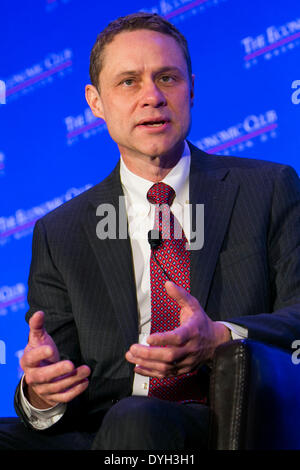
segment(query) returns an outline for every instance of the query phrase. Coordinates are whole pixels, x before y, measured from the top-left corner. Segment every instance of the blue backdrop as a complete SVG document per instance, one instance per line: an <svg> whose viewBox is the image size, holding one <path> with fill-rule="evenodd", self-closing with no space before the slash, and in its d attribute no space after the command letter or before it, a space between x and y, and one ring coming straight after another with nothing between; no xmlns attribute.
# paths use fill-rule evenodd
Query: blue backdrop
<svg viewBox="0 0 300 470"><path fill-rule="evenodd" d="M264 159L291 164L299 173L300 121L300 1L296 0L131 0L125 2L117 0L109 5L99 0L35 0L28 2L21 0L2 1L0 7L0 248L0 416L14 416L13 393L20 376L19 358L27 341L28 329L24 319L26 308L27 280L31 255L32 230L36 220L57 206L102 180L113 168L118 158L118 149L109 137L104 121L95 118L89 110L84 97L84 86L88 82L89 54L98 33L114 18L140 10L156 12L164 16L176 25L188 39L196 78L196 95L190 140L209 153Z"/></svg>

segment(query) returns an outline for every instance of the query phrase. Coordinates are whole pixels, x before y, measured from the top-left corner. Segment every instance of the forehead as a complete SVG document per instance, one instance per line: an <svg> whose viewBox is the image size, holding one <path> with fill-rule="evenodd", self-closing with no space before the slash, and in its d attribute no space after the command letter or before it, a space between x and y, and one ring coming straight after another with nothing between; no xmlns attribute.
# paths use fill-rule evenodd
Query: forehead
<svg viewBox="0 0 300 470"><path fill-rule="evenodd" d="M111 73L118 72L120 68L126 66L128 70L138 66L142 67L173 66L181 67L184 71L187 69L186 62L182 48L172 36L151 30L142 29L134 31L125 31L117 34L111 42L105 46L103 53L102 71Z"/></svg>

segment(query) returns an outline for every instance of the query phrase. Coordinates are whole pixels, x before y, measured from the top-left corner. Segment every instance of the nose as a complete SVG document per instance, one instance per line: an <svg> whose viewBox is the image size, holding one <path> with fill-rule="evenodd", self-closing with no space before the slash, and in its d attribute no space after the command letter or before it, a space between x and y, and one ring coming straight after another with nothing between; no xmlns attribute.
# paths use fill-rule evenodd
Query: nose
<svg viewBox="0 0 300 470"><path fill-rule="evenodd" d="M163 93L154 81L151 80L143 85L141 92L141 94L140 103L142 107L151 106L156 108L159 107L164 106L167 104L166 99Z"/></svg>

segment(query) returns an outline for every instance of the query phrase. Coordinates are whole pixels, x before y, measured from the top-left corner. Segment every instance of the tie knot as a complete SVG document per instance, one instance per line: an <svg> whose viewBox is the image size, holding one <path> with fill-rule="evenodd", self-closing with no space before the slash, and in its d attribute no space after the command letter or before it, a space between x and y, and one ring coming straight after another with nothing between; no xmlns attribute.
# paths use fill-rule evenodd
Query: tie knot
<svg viewBox="0 0 300 470"><path fill-rule="evenodd" d="M155 183L149 190L147 194L147 198L150 203L155 204L167 204L171 206L175 196L175 192L173 188L166 184L161 182L157 183Z"/></svg>

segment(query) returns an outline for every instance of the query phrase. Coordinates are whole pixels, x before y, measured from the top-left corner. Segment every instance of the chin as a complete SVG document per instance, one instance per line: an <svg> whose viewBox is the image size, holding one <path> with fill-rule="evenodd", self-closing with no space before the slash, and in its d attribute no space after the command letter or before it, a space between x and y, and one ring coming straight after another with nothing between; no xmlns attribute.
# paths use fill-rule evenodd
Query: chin
<svg viewBox="0 0 300 470"><path fill-rule="evenodd" d="M154 158L163 155L168 154L176 149L177 146L181 145L181 141L176 140L176 141L171 142L159 143L155 143L148 145L150 146L145 147L143 152L144 154Z"/></svg>

